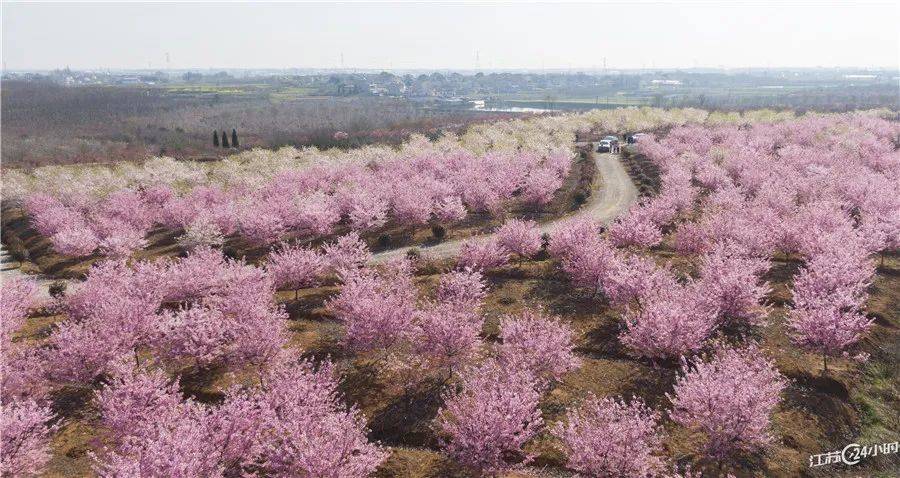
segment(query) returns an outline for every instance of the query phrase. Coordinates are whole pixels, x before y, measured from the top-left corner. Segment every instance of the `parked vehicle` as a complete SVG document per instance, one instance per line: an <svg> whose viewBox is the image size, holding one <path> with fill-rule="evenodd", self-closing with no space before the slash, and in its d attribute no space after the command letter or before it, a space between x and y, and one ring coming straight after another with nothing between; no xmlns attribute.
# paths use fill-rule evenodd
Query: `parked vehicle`
<svg viewBox="0 0 900 478"><path fill-rule="evenodd" d="M615 153L619 152L619 140L617 136L605 136L600 142L600 147L598 148L598 152L610 152ZM600 151L602 147L603 151Z"/></svg>
<svg viewBox="0 0 900 478"><path fill-rule="evenodd" d="M629 144L633 144L648 136L646 133L634 133L636 134L632 134L629 138Z"/></svg>

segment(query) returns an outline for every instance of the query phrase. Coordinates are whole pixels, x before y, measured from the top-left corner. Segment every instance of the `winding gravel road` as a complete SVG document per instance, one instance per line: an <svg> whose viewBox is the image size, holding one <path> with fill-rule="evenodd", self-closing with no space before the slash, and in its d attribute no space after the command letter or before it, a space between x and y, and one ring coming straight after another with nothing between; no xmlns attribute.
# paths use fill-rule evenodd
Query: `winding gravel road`
<svg viewBox="0 0 900 478"><path fill-rule="evenodd" d="M0 282L13 279L17 277L26 277L35 281L38 286L38 297L41 299L46 299L50 297L49 288L54 281L49 279L42 275L31 275L23 273L20 268L21 264L10 255L4 245L0 249Z"/></svg>
<svg viewBox="0 0 900 478"><path fill-rule="evenodd" d="M607 224L627 210L638 199L638 191L621 162L619 154L605 153L595 153L594 155L600 180L586 204L574 214L567 215L561 218L546 222L540 225L542 232L552 232L561 223L569 219L587 215ZM411 249L418 248L425 257L432 259L440 259L455 256L466 238L443 242L429 246L415 246L403 247L379 253L373 255L372 262L379 263L403 256ZM579 147L588 143L578 143ZM486 238L491 236L481 236Z"/></svg>

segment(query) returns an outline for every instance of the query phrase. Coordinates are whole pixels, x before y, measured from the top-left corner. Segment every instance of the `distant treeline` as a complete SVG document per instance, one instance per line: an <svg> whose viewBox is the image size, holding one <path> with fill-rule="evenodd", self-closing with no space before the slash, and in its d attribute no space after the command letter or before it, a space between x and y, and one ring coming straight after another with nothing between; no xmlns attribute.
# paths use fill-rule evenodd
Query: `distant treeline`
<svg viewBox="0 0 900 478"><path fill-rule="evenodd" d="M885 108L900 110L900 97L896 85L868 85L866 86L839 86L812 88L795 91L783 91L775 90L770 94L733 94L726 92L711 92L707 94L677 95L668 95L653 99L652 106L671 107L695 107L713 110L741 111L765 108L774 109L790 109L800 112L810 111L831 112L841 112L866 109Z"/></svg>
<svg viewBox="0 0 900 478"><path fill-rule="evenodd" d="M2 85L2 161L5 166L30 167L41 165L136 160L162 154L185 158L221 154L211 141L210 132L226 125L240 132L240 147L276 147L284 145L329 147L338 146L348 147L375 142L399 142L412 132L428 132L443 128L455 128L472 121L492 119L481 112L432 110L423 108L403 99L367 97L337 98L312 98L274 103L262 98L221 97L215 100L168 95L162 89L143 87L62 87L48 83L4 81ZM334 139L337 131L347 132L347 138Z"/></svg>

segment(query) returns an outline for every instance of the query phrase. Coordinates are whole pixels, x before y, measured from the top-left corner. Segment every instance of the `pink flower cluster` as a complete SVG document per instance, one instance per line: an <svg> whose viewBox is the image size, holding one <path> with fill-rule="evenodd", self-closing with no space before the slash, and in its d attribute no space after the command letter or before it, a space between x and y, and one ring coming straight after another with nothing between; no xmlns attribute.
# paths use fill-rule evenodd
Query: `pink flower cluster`
<svg viewBox="0 0 900 478"><path fill-rule="evenodd" d="M461 246L457 263L458 267L484 270L491 269L505 265L513 254L525 258L532 257L538 253L542 246L542 234L538 225L533 221L513 219L506 222L496 230L494 235L487 238L481 237L475 237L465 241Z"/></svg>
<svg viewBox="0 0 900 478"><path fill-rule="evenodd" d="M285 352L268 363L260 373L258 387L235 386L226 391L224 403L210 407L182 397L177 382L173 382L159 369L135 367L126 360L115 364L109 384L98 392L97 399L108 444L102 451L93 455L96 473L101 476L230 476L263 470L268 476L319 476L352 477L369 475L387 456L387 452L367 440L364 420L356 409L347 409L338 401L337 382L328 363L316 367Z"/></svg>
<svg viewBox="0 0 900 478"><path fill-rule="evenodd" d="M49 238L56 250L62 254L76 256L87 256L98 250L105 255L112 257L126 257L146 246L145 236L160 215L159 206L150 202L146 196L136 191L124 189L112 193L101 199L94 199L81 196L68 197L61 199L42 193L34 194L27 198L24 205L31 218L32 225L41 234Z"/></svg>
<svg viewBox="0 0 900 478"><path fill-rule="evenodd" d="M587 222L577 221L560 226L551 238L550 248L561 260L563 269L576 286L603 293L612 305L623 311L623 331L619 339L637 355L652 358L676 358L699 350L715 328L719 311L718 304L708 299L699 282L680 283L669 268L658 266L651 260L638 256L631 256L618 251L598 235L594 226Z"/></svg>
<svg viewBox="0 0 900 478"><path fill-rule="evenodd" d="M554 150L543 155L527 152L490 152L478 155L458 146L444 150L411 145L403 150L381 155L367 164L357 161L338 161L283 169L269 178L238 178L223 187L203 181L181 196L166 183L136 188L115 189L115 184L96 189L113 193L81 194L61 193L53 196L39 192L26 198L25 205L34 227L51 241L59 253L76 256L90 255L96 251L115 257L123 257L146 246L144 238L155 224L186 232L185 243L204 242L209 245L235 233L254 244L272 245L288 234L310 237L330 234L341 221L356 231L376 229L391 221L404 226L424 225L431 221L449 223L463 219L469 210L499 214L521 194L521 201L536 206L548 204L570 170L571 158L567 152Z"/></svg>
<svg viewBox="0 0 900 478"><path fill-rule="evenodd" d="M580 407L569 412L565 423L559 423L552 432L563 444L568 460L568 467L587 476L623 478L658 475L663 470L663 461L656 455L661 444L659 420L661 415L647 407L642 401L635 399L630 403L608 398L599 399L591 394Z"/></svg>
<svg viewBox="0 0 900 478"><path fill-rule="evenodd" d="M201 249L180 260L139 263L132 267L118 261L103 262L93 267L86 280L64 300L69 319L56 327L49 339L50 348L44 351L50 372L55 380L84 383L107 371L117 357L139 350L151 351L158 358L178 361L189 359L192 364L201 367L217 363L264 363L277 353L285 342L281 324L286 315L272 301L273 284L263 271L238 261L225 260L217 250Z"/></svg>
<svg viewBox="0 0 900 478"><path fill-rule="evenodd" d="M862 312L867 286L874 271L869 255L898 247L900 239L900 199L896 185L900 172L900 158L896 152L897 124L866 115L850 114L811 117L775 124L759 123L746 128L718 127L700 134L697 128L677 128L660 141L643 141L638 148L667 174L678 170L691 175L708 193L700 203L698 220L681 223L675 235L675 247L683 253L701 253L701 284L719 306L722 317L758 323L762 316L758 301L767 291L757 280L767 268L765 260L778 252L799 255L806 263L793 282L793 306L787 321L795 344L824 356L839 356L860 339L872 322ZM661 196L669 196L668 185L664 184Z"/></svg>
<svg viewBox="0 0 900 478"><path fill-rule="evenodd" d="M50 439L59 426L53 423L56 417L49 406L48 389L44 376L44 368L34 350L24 344L13 342L12 337L22 328L30 307L37 305L36 285L28 279L4 279L0 293L0 379L0 457L0 473L5 476L34 476L39 474L50 459Z"/></svg>
<svg viewBox="0 0 900 478"><path fill-rule="evenodd" d="M792 330L795 343L824 357L841 355L849 347L858 341L873 323L862 311L863 304L868 295L867 290L874 272L874 266L867 256L866 250L857 243L845 242L839 247L812 256L793 281L793 306L788 319L788 325Z"/></svg>
<svg viewBox="0 0 900 478"><path fill-rule="evenodd" d="M897 247L900 236L900 199L896 186L900 162L895 146L900 126L865 114L811 116L778 123L752 123L747 126L679 126L660 139L646 138L639 143L638 151L660 168L661 193L639 204L611 225L607 242L599 237L597 227L584 220L576 220L554 230L548 247L575 285L603 294L624 313L623 342L639 355L657 358L696 352L719 324L742 322L759 325L768 313L762 302L769 289L762 280L776 254L797 254L807 263L794 282L794 305L787 321L796 344L826 356L840 355L860 339L871 323L861 310L873 269L869 255ZM681 280L647 260L615 250L610 246L627 247L636 252L662 244L671 228L676 251L697 256L699 278Z"/></svg>
<svg viewBox="0 0 900 478"><path fill-rule="evenodd" d="M719 348L714 356L707 361L684 365L683 374L677 379L671 399L674 408L670 414L674 421L686 427L699 429L705 436L705 454L715 458L723 458L738 451L751 451L769 445L772 441L770 422L772 413L781 400L780 395L787 383L771 362L767 360L755 346L751 345L744 348Z"/></svg>
<svg viewBox="0 0 900 478"><path fill-rule="evenodd" d="M499 347L499 359L506 368L524 370L532 374L538 383L545 383L559 380L564 374L580 367L581 361L573 354L574 342L573 331L557 319L546 316L539 312L525 309L520 315L502 317L500 325L502 343Z"/></svg>
<svg viewBox="0 0 900 478"><path fill-rule="evenodd" d="M445 438L444 447L451 456L468 467L485 474L494 474L513 468L515 464L528 462L532 457L523 452L522 446L542 429L543 421L538 405L541 395L532 374L523 369L503 367L494 359L464 371L460 391L446 393L444 399L445 403L438 413L437 424Z"/></svg>

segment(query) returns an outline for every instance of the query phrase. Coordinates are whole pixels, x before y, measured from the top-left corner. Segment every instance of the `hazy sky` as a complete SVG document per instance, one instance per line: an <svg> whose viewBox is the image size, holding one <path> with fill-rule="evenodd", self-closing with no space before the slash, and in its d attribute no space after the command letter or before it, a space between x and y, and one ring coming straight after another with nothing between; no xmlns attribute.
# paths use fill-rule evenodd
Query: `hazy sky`
<svg viewBox="0 0 900 478"><path fill-rule="evenodd" d="M601 68L605 56L608 68L723 66L728 67L830 66L898 67L900 52L900 9L897 2L731 2L723 0L718 2L577 4L403 3L286 4L282 3L143 3L23 4L2 2L2 56L7 69L94 68L218 68L342 67L351 68L437 69L506 68Z"/></svg>

